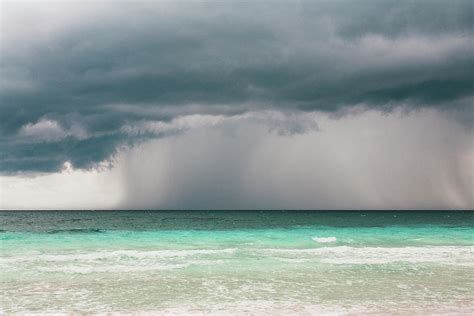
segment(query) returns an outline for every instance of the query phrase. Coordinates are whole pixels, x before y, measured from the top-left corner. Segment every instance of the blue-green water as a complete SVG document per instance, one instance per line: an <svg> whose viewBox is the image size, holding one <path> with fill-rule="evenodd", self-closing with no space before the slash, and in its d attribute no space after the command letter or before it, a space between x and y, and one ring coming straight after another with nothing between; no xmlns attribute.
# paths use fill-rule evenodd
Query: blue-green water
<svg viewBox="0 0 474 316"><path fill-rule="evenodd" d="M44 312L84 313L107 312L140 312L180 314L225 313L239 314L394 313L472 313L474 297L474 212L378 212L240 211L145 211L85 212L65 211L61 212L0 212L0 253L1 289L0 306L3 313Z"/></svg>

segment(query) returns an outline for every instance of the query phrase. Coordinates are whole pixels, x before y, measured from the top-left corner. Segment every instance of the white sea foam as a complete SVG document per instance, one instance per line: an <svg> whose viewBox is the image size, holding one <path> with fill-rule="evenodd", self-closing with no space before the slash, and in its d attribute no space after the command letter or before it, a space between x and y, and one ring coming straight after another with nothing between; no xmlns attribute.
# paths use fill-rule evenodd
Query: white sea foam
<svg viewBox="0 0 474 316"><path fill-rule="evenodd" d="M337 238L335 237L313 237L312 239L317 242L320 243L325 243L336 242Z"/></svg>
<svg viewBox="0 0 474 316"><path fill-rule="evenodd" d="M43 272L58 272L72 274L78 274L101 273L121 273L138 272L160 270L170 270L184 268L189 266L191 264L157 264L150 266L117 265L95 266L72 266L50 267L38 267L37 270Z"/></svg>
<svg viewBox="0 0 474 316"><path fill-rule="evenodd" d="M139 272L161 270L172 270L185 268L196 265L207 265L205 266L223 264L224 260L188 260L183 263L162 263L144 264L140 265L135 262L129 264L115 265L71 265L59 266L37 267L37 270L43 272L56 272L72 274L106 273L122 273Z"/></svg>
<svg viewBox="0 0 474 316"><path fill-rule="evenodd" d="M388 304L334 304L306 304L299 302L290 300L286 303L263 300L242 300L232 303L222 303L206 305L185 305L177 307L170 307L158 310L150 311L142 311L134 314L145 316L152 315L223 315L353 315L372 314L376 315L429 314L434 314L436 315L445 314L468 315L472 310L469 304L463 304L455 306L448 304L433 304L421 303L413 305L411 304L399 304L395 306ZM122 310L119 314L123 314Z"/></svg>
<svg viewBox="0 0 474 316"><path fill-rule="evenodd" d="M276 259L283 262L292 263L302 263L310 261L310 259L300 258L278 258Z"/></svg>
<svg viewBox="0 0 474 316"><path fill-rule="evenodd" d="M128 250L102 251L98 251L83 253L60 254L54 255L44 254L32 256L21 256L0 258L0 264L30 261L66 262L71 261L92 261L108 259L118 259L122 258L143 259L183 257L216 254L231 254L237 249L233 248L227 248L225 249L199 249L177 250L152 250L148 251Z"/></svg>
<svg viewBox="0 0 474 316"><path fill-rule="evenodd" d="M119 309L109 304L100 304L89 306L82 306L85 310L80 314L91 314L93 308L93 315L138 315L142 316L169 315L217 316L230 315L361 315L365 314L376 315L405 315L412 314L419 315L423 314L438 315L472 315L472 305L467 302L456 304L449 302L443 302L433 303L429 301L414 304L393 302L375 304L362 302L357 304L352 302L348 304L335 303L317 304L310 304L296 301L291 299L286 302L266 300L237 300L231 303L200 303L184 302L178 306L169 307L151 310L137 310L135 306ZM0 313L11 314L16 314L15 311L20 311L19 314L38 315L71 315L71 306L63 306L38 312L37 308L31 310L20 305L7 308L0 308ZM80 306L76 304L74 307Z"/></svg>
<svg viewBox="0 0 474 316"><path fill-rule="evenodd" d="M382 264L398 262L415 263L434 263L449 264L469 266L474 265L474 246L440 246L418 247L395 247L391 248L373 247L357 247L340 246L336 247L311 248L307 249L265 249L261 251L274 255L293 258L310 258L318 262L336 264Z"/></svg>

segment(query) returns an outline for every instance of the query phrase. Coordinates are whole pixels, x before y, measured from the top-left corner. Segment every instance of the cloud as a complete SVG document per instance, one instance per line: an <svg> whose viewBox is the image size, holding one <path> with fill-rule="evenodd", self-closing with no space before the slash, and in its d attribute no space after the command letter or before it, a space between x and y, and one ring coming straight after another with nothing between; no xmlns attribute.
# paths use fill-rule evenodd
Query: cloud
<svg viewBox="0 0 474 316"><path fill-rule="evenodd" d="M66 162L61 166L61 170L56 172L33 176L29 175L20 175L13 177L0 176L0 209L5 210L38 210L51 209L66 210L101 209L109 209L116 206L122 197L122 189L120 173L116 169L90 170L81 170L73 169L70 163Z"/></svg>
<svg viewBox="0 0 474 316"><path fill-rule="evenodd" d="M99 168L87 170L74 168L74 162L67 162L58 167L59 171L32 175L28 173L12 176L0 176L0 209L7 209L221 209L470 209L474 207L473 190L473 174L474 153L472 129L434 109L407 111L401 108L391 112L353 107L350 112L341 116L319 111L314 112L288 113L272 111L252 112L234 116L216 115L192 115L178 117L166 123L145 122L123 132L142 139L132 146L117 147L113 165L101 151L98 156L79 158L100 161ZM81 153L75 151L73 157L81 157Z"/></svg>
<svg viewBox="0 0 474 316"><path fill-rule="evenodd" d="M59 141L67 137L74 137L79 139L83 139L87 137L85 131L79 126L74 126L68 130L64 130L57 121L46 119L40 119L36 124L29 123L21 127L19 133L19 137L41 142L50 142Z"/></svg>
<svg viewBox="0 0 474 316"><path fill-rule="evenodd" d="M96 1L92 2L2 2L0 80L0 150L8 153L0 157L0 173L59 170L65 160L80 168L89 168L114 155L121 146L143 142L142 137L130 132L153 126L162 128L184 116L197 115L230 116L269 111L289 113L320 111L339 113L345 109L363 104L368 108L390 111L401 106L412 109L435 108L449 113L457 112L472 125L470 106L472 100L473 62L472 1L391 1L376 2L304 1L296 3L187 2L149 1L127 2ZM29 149L18 139L47 120L57 123L58 127L50 126L41 132L49 142L46 147ZM146 136L162 137L155 130Z"/></svg>
<svg viewBox="0 0 474 316"><path fill-rule="evenodd" d="M223 126L237 126L243 123L253 123L267 128L272 131L276 131L280 134L298 134L310 131L318 130L318 125L314 119L314 115L305 113L288 113L272 111L265 111L261 112L248 112L244 114L231 116L219 115L206 115L196 114L177 117L168 122L156 121L145 121L138 124L124 126L122 131L133 137L147 135L165 136L202 128L217 128Z"/></svg>
<svg viewBox="0 0 474 316"><path fill-rule="evenodd" d="M203 209L445 209L470 209L474 206L472 181L473 177L474 149L472 145L473 131L431 109L408 113L398 110L390 114L371 110L335 119L321 112L303 114L308 119L319 121L319 129L297 134L283 134L242 116L237 124L228 120L216 125L202 126L172 137L148 141L120 155L120 166L124 176L125 195L120 208Z"/></svg>

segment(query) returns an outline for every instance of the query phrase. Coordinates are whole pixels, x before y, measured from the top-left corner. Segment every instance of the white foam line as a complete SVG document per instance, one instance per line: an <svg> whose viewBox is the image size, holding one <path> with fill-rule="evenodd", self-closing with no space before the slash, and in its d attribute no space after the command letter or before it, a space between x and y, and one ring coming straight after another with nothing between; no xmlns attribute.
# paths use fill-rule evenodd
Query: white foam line
<svg viewBox="0 0 474 316"><path fill-rule="evenodd" d="M335 237L313 237L312 239L317 242L320 243L325 243L336 242L337 238Z"/></svg>
<svg viewBox="0 0 474 316"><path fill-rule="evenodd" d="M38 270L42 272L58 272L72 274L106 273L108 272L113 273L118 273L137 272L159 270L170 270L183 268L187 267L191 265L190 263L186 264L163 265L143 266L129 266L125 265L103 266L98 267L96 266L70 266L54 268L46 267L39 267Z"/></svg>
<svg viewBox="0 0 474 316"><path fill-rule="evenodd" d="M395 247L391 248L373 247L359 247L340 246L336 247L330 247L303 249L264 249L262 251L276 255L293 256L308 258L312 258L324 263L343 264L380 264L396 262L401 262L416 263L429 262L453 264L470 265L474 262L474 246L440 246L418 247Z"/></svg>
<svg viewBox="0 0 474 316"><path fill-rule="evenodd" d="M49 261L53 262L76 261L91 261L112 258L117 258L124 257L141 259L148 258L161 258L184 257L199 255L216 254L230 254L235 252L236 248L229 248L225 249L200 249L178 250L162 250L146 251L128 250L102 251L85 253L50 255L43 254L41 255L14 257L0 258L0 263L22 262L27 261Z"/></svg>

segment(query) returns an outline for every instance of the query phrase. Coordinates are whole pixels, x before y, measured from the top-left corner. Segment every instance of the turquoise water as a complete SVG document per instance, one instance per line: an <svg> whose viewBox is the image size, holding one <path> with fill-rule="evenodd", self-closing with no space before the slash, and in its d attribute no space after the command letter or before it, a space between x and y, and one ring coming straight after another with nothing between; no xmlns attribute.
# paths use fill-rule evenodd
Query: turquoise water
<svg viewBox="0 0 474 316"><path fill-rule="evenodd" d="M3 313L46 312L70 313L121 312L139 312L183 314L304 314L327 313L345 314L374 313L386 314L425 313L473 313L474 294L474 212L345 212L273 211L149 211L79 212L65 211L61 212L0 212L0 256L1 286L0 308Z"/></svg>

